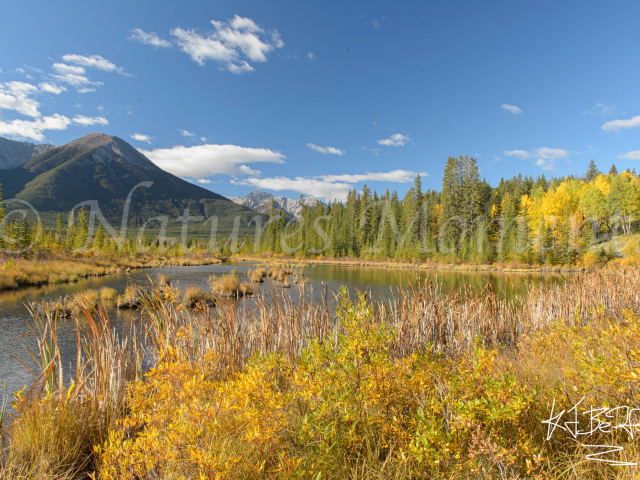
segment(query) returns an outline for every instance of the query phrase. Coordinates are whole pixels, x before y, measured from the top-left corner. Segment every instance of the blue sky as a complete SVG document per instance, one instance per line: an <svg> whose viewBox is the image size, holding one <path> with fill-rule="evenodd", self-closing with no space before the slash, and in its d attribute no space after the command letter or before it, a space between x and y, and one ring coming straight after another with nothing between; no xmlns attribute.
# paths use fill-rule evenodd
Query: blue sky
<svg viewBox="0 0 640 480"><path fill-rule="evenodd" d="M226 196L241 195L257 189L296 198L301 194L342 199L348 188L396 189L402 195L411 185L416 173L426 174L423 187L439 189L447 156L470 155L477 158L483 176L492 184L518 173L556 175L584 172L592 157L602 170L640 167L640 28L640 3L636 1L597 2L583 1L382 2L146 1L58 1L4 0L0 20L0 136L40 143L62 144L95 130L119 136L143 151L163 168Z"/></svg>

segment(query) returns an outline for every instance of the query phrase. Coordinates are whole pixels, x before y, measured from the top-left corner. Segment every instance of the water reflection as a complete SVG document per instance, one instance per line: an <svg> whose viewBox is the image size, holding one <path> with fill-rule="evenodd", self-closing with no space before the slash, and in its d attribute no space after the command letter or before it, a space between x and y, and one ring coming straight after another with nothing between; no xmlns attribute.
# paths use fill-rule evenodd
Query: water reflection
<svg viewBox="0 0 640 480"><path fill-rule="evenodd" d="M0 293L0 396L2 382L6 381L8 393L18 390L32 382L31 374L13 357L18 358L31 368L35 365L24 348L37 349L34 337L24 337L29 331L28 324L30 317L25 304L29 302L55 299L60 297L71 296L80 291L105 287L115 288L121 294L130 283L144 284L162 274L171 278L172 284L183 292L192 286L208 289L208 278L212 275L221 275L235 270L242 279L249 268L253 268L252 264L226 264L188 267L169 267L140 270L106 277L85 279L72 284L27 289ZM313 292L318 297L325 286L333 291L347 284L351 290L369 291L379 298L390 298L399 285L407 286L411 283L428 280L442 284L443 291L471 286L476 289L482 289L489 285L503 298L526 292L527 284L546 282L563 282L568 277L559 275L525 274L508 274L493 272L469 272L397 269L385 269L370 267L315 266L303 268L304 276L300 277L305 283L305 292ZM75 358L76 347L75 324L74 320L66 320L59 323L59 340L61 353L70 367ZM114 328L127 330L136 319L136 311L118 310L112 306L107 309ZM264 283L255 286L266 293L280 288L268 280ZM291 295L297 296L300 285L292 284ZM242 300L239 305L250 306L252 302Z"/></svg>

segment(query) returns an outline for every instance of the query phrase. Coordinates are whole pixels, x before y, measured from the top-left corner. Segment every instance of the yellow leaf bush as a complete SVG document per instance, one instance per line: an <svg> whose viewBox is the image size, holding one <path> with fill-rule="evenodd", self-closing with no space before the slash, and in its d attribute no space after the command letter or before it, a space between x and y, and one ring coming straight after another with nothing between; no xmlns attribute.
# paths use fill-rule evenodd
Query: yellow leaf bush
<svg viewBox="0 0 640 480"><path fill-rule="evenodd" d="M535 392L518 381L512 368L498 368L497 352L477 346L473 354L455 359L425 352L404 358L394 358L389 347L394 334L390 328L372 322L371 306L362 298L355 304L346 300L339 311L344 332L329 343L312 342L295 361L276 354L253 358L243 372L227 375L217 370L218 360L212 351L200 362L184 362L179 351L172 352L141 382L130 389L130 415L99 449L102 478L345 478L361 471L383 475L422 476L497 475L502 471L514 476L538 466L542 444L534 445L526 428L535 400Z"/></svg>

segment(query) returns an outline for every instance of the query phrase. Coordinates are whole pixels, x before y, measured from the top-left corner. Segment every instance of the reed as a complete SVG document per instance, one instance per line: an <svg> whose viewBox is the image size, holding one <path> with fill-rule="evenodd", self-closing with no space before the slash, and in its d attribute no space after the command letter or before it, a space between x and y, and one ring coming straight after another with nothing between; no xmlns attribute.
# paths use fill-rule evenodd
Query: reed
<svg viewBox="0 0 640 480"><path fill-rule="evenodd" d="M495 478L495 474L513 478L626 478L599 465L585 465L583 452L570 442L545 443L540 423L552 398L576 402L580 395L592 395L594 402L638 402L640 387L629 371L628 359L640 356L640 303L640 271L634 267L578 273L565 284L530 286L526 294L504 301L488 286L479 292L464 288L444 293L437 283L408 284L387 302L362 294L352 301L346 292L316 291L304 284L292 294L266 289L250 304L239 305L221 295L215 307L187 308L176 289L165 286L131 287L128 295L136 301L143 334L117 335L100 304L93 311L76 301L82 315L74 315L79 339L73 387L67 381L57 344L57 313L46 304L31 308L39 351L31 353L38 362L33 388L21 396L16 419L5 433L7 472L37 471L61 476L98 470L102 478L167 478L222 474L237 478L313 476L322 470L340 478L411 478ZM228 281L238 298L242 286L234 275L212 280L212 288ZM145 382L140 382L143 364L155 366ZM411 446L411 438L422 435L427 443ZM625 456L638 454L627 441ZM322 432L338 432L333 441ZM608 366L606 371L599 370L598 361Z"/></svg>
<svg viewBox="0 0 640 480"><path fill-rule="evenodd" d="M58 312L51 310L47 304L41 304L39 308L29 307L32 319L31 332L37 339L37 351L28 351L38 366L36 371L28 370L33 374L34 382L28 390L17 394L15 418L5 435L7 448L4 465L0 469L0 478L79 478L96 469L95 447L105 441L109 432L126 413L126 391L129 384L142 378L143 350L135 329L128 335L117 335L104 308L99 305L91 311L82 301L75 301L75 307L81 312L74 317L77 333L75 371L65 373L58 345Z"/></svg>

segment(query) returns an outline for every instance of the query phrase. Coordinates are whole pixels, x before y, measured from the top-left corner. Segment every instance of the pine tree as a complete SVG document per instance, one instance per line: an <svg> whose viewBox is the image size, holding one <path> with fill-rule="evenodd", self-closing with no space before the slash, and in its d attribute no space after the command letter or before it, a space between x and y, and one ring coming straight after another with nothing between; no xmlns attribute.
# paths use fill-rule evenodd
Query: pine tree
<svg viewBox="0 0 640 480"><path fill-rule="evenodd" d="M618 173L618 171L615 165L616 164L612 164L612 165L609 171L609 175L617 175Z"/></svg>
<svg viewBox="0 0 640 480"><path fill-rule="evenodd" d="M599 171L593 159L592 159L589 164L588 169L585 176L585 180L587 183L590 182L595 179L600 172Z"/></svg>

